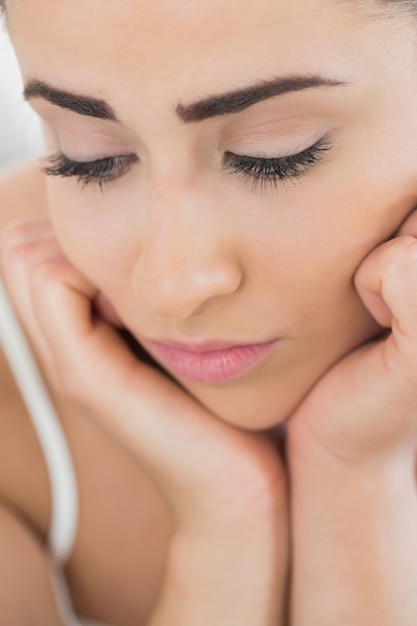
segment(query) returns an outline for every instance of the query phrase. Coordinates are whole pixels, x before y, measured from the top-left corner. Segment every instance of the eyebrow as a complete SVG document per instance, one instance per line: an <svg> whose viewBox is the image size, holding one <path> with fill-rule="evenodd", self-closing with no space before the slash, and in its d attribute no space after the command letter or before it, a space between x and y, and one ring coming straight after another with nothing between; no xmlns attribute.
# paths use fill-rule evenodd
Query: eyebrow
<svg viewBox="0 0 417 626"><path fill-rule="evenodd" d="M181 122L185 124L200 122L211 118L238 113L262 101L292 92L302 91L313 88L324 87L345 86L346 82L317 75L294 75L256 83L251 86L228 92L224 94L212 96L187 105L179 104L174 108L174 112ZM33 79L26 84L23 95L25 99L41 98L64 109L82 115L115 122L120 122L114 110L109 103L102 99L74 93L70 91L57 88L41 80Z"/></svg>
<svg viewBox="0 0 417 626"><path fill-rule="evenodd" d="M114 110L105 100L73 93L73 92L60 89L40 80L33 79L28 81L24 89L23 96L25 100L41 98L64 109L77 113L77 114L116 122L120 122Z"/></svg>
<svg viewBox="0 0 417 626"><path fill-rule="evenodd" d="M186 106L179 104L176 108L176 113L180 120L185 123L199 122L214 117L238 113L262 101L278 96L293 92L314 88L346 85L345 82L316 75L306 76L293 76L282 77L269 81L258 82L254 85L221 95L208 98Z"/></svg>

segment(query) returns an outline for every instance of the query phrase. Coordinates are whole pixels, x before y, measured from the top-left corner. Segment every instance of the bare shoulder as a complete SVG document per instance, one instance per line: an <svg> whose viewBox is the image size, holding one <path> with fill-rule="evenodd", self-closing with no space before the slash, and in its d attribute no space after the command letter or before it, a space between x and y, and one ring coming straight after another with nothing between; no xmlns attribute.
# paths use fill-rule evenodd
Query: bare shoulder
<svg viewBox="0 0 417 626"><path fill-rule="evenodd" d="M6 170L0 174L0 229L8 222L14 219L20 218L33 217L47 213L47 196L46 191L45 176L42 172L40 165L36 162L30 162L18 165Z"/></svg>

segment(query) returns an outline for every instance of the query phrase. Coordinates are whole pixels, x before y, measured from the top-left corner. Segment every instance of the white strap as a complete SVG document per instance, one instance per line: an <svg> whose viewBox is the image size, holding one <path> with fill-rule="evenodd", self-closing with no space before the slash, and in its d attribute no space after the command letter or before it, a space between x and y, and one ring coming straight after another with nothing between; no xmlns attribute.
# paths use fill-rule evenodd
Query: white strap
<svg viewBox="0 0 417 626"><path fill-rule="evenodd" d="M49 545L55 559L62 563L68 559L72 549L78 522L78 498L76 478L68 446L58 417L27 341L3 284L0 279L0 342L20 390L24 401L31 416L44 453L49 475L52 494L52 516L49 532Z"/></svg>
<svg viewBox="0 0 417 626"><path fill-rule="evenodd" d="M74 611L70 594L63 572L60 565L53 561L50 564L50 578L56 602L57 607L63 626L83 626L83 623L79 620Z"/></svg>

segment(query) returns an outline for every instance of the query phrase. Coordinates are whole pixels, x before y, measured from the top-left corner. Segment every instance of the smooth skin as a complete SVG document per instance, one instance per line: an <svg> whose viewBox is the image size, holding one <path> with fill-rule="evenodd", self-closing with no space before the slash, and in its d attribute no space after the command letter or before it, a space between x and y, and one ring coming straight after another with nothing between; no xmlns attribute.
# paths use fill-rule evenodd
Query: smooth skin
<svg viewBox="0 0 417 626"><path fill-rule="evenodd" d="M121 121L117 123L76 115L37 98L31 102L44 120L51 153L60 149L72 160L93 160L135 152L138 160L122 177L100 188L58 178L48 180L48 217L11 224L3 234L2 265L10 292L52 385L133 457L159 490L173 514L174 524L162 591L148 624L241 624L269 626L286 623L285 600L290 570L291 625L411 625L417 618L415 586L417 564L415 483L416 423L416 228L417 166L416 83L409 79L417 69L415 22L378 13L374 4L325 1L202 2L124 3L109 0L84 3L21 0L10 5L9 26L25 79L42 79L62 88L108 100ZM215 386L179 380L183 388L134 359L111 326L117 318L140 340L155 338L188 341L219 339L241 344L280 338L276 351L260 366L234 382ZM240 113L187 125L174 116L175 106L289 74L319 74L344 83L271 98ZM318 163L297 180L257 186L221 166L226 152L269 158L297 154L323 137L331 144ZM287 468L269 430L287 420ZM91 317L91 303L100 294L107 302L100 321Z"/></svg>
<svg viewBox="0 0 417 626"><path fill-rule="evenodd" d="M49 383L49 389L67 437L77 476L80 501L80 518L74 549L65 570L76 609L81 615L115 624L146 624L160 592L168 549L171 542L173 523L169 508L154 484L137 463L121 446L72 402L65 398ZM0 354L0 394L2 403L0 444L1 468L0 472L2 561L1 582L1 604L3 617L12 626L27 624L29 618L38 623L59 624L59 620L49 579L46 545L51 514L51 494L43 453L4 357ZM46 215L47 207L44 178L38 166L29 164L11 171L4 177L0 186L0 226L14 218L27 219Z"/></svg>

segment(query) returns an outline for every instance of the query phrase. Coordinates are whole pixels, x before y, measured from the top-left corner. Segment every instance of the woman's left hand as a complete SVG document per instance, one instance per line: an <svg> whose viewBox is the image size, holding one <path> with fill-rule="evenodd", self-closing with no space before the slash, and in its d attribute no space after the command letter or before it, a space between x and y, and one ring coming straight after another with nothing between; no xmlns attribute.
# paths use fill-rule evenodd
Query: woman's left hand
<svg viewBox="0 0 417 626"><path fill-rule="evenodd" d="M417 503L416 492L417 416L417 211L404 224L395 238L379 246L362 263L355 276L356 289L366 307L381 326L381 337L354 351L332 367L288 420L287 456L290 469L292 546L291 626L332 626L343 622L352 626L408 626L417 623Z"/></svg>
<svg viewBox="0 0 417 626"><path fill-rule="evenodd" d="M417 451L417 210L406 220L395 238L383 243L370 253L357 270L354 280L357 291L366 307L382 328L380 338L356 350L336 364L318 383L288 421L288 433L296 449L307 451L311 446L334 458L347 462L360 463L399 455L414 458Z"/></svg>

